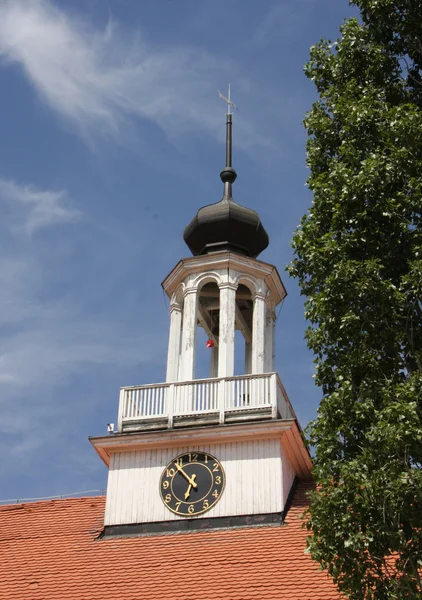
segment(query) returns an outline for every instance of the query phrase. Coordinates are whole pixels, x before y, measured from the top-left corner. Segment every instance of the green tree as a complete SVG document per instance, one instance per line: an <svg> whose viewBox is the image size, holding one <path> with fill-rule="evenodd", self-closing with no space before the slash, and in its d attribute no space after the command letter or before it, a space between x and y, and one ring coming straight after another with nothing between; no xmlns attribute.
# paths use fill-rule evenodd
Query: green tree
<svg viewBox="0 0 422 600"><path fill-rule="evenodd" d="M422 161L422 0L355 0L350 2L360 10L360 19L350 19L341 26L339 39L333 44L324 40L314 46L304 72L316 85L319 97L304 121L308 132L309 187L313 193L313 203L292 240L295 257L288 271L297 278L305 299L306 315L311 324L306 333L308 344L315 354L316 382L324 392L316 420L309 427L310 442L315 448L315 476L319 489L313 494L307 524L311 534L308 541L310 553L331 574L342 592L352 599L422 598Z"/></svg>

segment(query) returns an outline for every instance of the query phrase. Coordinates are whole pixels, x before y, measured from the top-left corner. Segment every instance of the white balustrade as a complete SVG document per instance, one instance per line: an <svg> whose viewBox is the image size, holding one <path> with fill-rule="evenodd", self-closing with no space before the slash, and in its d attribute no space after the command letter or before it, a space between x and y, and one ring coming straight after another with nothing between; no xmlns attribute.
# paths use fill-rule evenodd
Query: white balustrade
<svg viewBox="0 0 422 600"><path fill-rule="evenodd" d="M122 388L123 396L121 400L123 404L122 419L134 419L165 414L165 403L167 384L160 384L158 385L151 385L126 388Z"/></svg>
<svg viewBox="0 0 422 600"><path fill-rule="evenodd" d="M285 419L296 419L296 415L291 404L287 394L278 374L276 374L277 382L277 408L280 418Z"/></svg>
<svg viewBox="0 0 422 600"><path fill-rule="evenodd" d="M189 382L179 382L175 384L174 415L195 414L210 411L214 411L218 409L218 378L206 380L200 380Z"/></svg>
<svg viewBox="0 0 422 600"><path fill-rule="evenodd" d="M124 430L125 424L130 425L132 431L135 423L139 421L139 427L158 418L168 418L167 426L172 427L174 418L187 417L216 414L219 422L223 422L228 414L232 415L231 420L235 420L235 414L242 414L245 419L247 411L257 413L262 409L265 418L295 418L286 393L276 372L264 374L205 379L199 380L122 388L120 396L119 415L119 431Z"/></svg>
<svg viewBox="0 0 422 600"><path fill-rule="evenodd" d="M263 375L256 375L230 378L226 379L225 404L226 409L234 409L249 408L261 406L271 406L270 387L270 382L271 374L265 374Z"/></svg>

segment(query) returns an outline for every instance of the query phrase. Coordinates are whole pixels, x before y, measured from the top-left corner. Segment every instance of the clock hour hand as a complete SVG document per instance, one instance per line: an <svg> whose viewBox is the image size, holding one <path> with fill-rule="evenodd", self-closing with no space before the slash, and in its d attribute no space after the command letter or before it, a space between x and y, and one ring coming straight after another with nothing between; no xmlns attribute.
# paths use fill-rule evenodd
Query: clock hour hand
<svg viewBox="0 0 422 600"><path fill-rule="evenodd" d="M182 474L186 479L190 485L192 487L196 489L197 488L197 484L195 482L196 475L195 474L191 477L186 473L180 465L176 462L175 465L179 472L183 473Z"/></svg>
<svg viewBox="0 0 422 600"><path fill-rule="evenodd" d="M193 484L195 483L194 481L196 477L196 474L193 474L187 490L185 493L184 498L186 500L189 498L191 489Z"/></svg>

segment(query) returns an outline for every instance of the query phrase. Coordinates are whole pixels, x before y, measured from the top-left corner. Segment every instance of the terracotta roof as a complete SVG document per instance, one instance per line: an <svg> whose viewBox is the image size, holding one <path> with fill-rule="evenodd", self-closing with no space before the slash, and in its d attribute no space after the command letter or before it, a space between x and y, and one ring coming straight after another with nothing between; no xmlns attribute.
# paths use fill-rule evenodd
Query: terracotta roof
<svg viewBox="0 0 422 600"><path fill-rule="evenodd" d="M307 505L305 491L309 484L303 483L298 486L284 526L245 528L126 538L97 539L102 530L105 498L98 497L58 500L0 507L0 600L167 600L267 600L318 600L339 598L333 584L304 551L306 534L298 517Z"/></svg>

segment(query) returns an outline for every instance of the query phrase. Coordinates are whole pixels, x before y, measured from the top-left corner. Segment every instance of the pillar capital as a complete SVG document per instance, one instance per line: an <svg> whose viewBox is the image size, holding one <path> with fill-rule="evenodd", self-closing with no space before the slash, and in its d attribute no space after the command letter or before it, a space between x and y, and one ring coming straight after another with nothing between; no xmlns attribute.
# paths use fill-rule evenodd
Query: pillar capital
<svg viewBox="0 0 422 600"><path fill-rule="evenodd" d="M266 293L263 291L257 290L253 295L253 300L261 300L265 302L267 297Z"/></svg>
<svg viewBox="0 0 422 600"><path fill-rule="evenodd" d="M181 313L182 311L182 306L180 303L176 302L171 302L169 310L171 315L173 312L177 312Z"/></svg>
<svg viewBox="0 0 422 600"><path fill-rule="evenodd" d="M226 289L230 289L234 291L236 291L238 287L238 284L231 282L222 282L218 283L219 290Z"/></svg>
<svg viewBox="0 0 422 600"><path fill-rule="evenodd" d="M183 290L183 296L185 299L188 295L193 294L197 294L198 289L196 288L198 287L188 287Z"/></svg>

